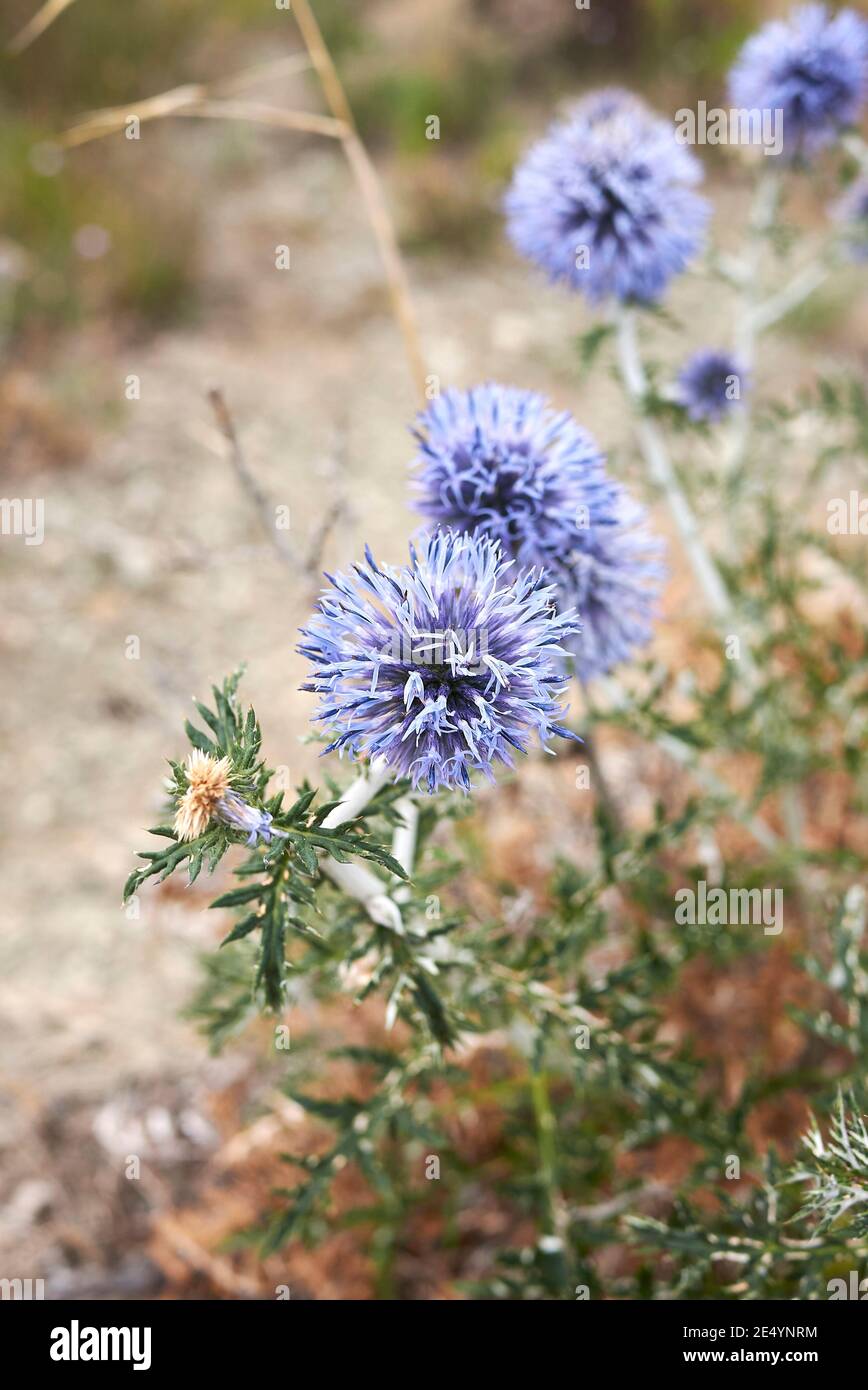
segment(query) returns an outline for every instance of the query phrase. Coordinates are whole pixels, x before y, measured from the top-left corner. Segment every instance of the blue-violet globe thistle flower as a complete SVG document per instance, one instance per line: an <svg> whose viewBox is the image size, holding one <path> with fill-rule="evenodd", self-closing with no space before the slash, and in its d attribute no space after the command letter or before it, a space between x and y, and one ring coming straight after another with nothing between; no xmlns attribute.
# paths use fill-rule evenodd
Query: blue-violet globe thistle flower
<svg viewBox="0 0 868 1390"><path fill-rule="evenodd" d="M662 540L647 529L645 509L620 487L615 524L590 530L584 545L578 545L570 554L568 564L562 567L559 592L575 604L582 624L581 633L569 644L578 676L583 682L610 672L615 666L634 658L637 650L647 645L653 635L655 622L659 615L659 594L666 576Z"/></svg>
<svg viewBox="0 0 868 1390"><path fill-rule="evenodd" d="M853 10L845 9L833 15L823 4L809 4L795 10L787 19L771 21L745 42L728 77L731 102L740 109L782 111L783 152L787 157L810 156L833 141L844 127L856 121L868 93L868 22Z"/></svg>
<svg viewBox="0 0 868 1390"><path fill-rule="evenodd" d="M747 374L735 357L724 350L702 349L693 354L684 365L677 380L676 401L685 408L690 419L696 422L717 422L739 407L744 392L748 389Z"/></svg>
<svg viewBox="0 0 868 1390"><path fill-rule="evenodd" d="M509 235L518 251L542 267L553 281L563 281L595 303L612 296L621 301L655 302L673 276L683 271L698 251L708 216L708 203L693 189L702 179L702 166L693 154L677 142L674 127L629 93L613 88L583 98L566 121L555 124L518 165L505 201Z"/></svg>
<svg viewBox="0 0 868 1390"><path fill-rule="evenodd" d="M439 532L410 547L410 563L400 568L378 564L367 547L365 565L354 565L352 575L332 575L297 649L313 663L314 675L302 688L322 695L313 718L337 734L325 752L337 749L354 757L382 757L395 774L432 793L441 787L469 790L471 773L478 770L492 780L496 761L512 766L511 750L526 752L534 730L544 746L550 736L574 737L560 722L566 712L562 704L561 642L578 631L577 615L557 611L554 590L536 570L516 572L495 541L451 532Z"/></svg>
<svg viewBox="0 0 868 1390"><path fill-rule="evenodd" d="M419 415L414 433L420 450L414 460L416 505L429 523L497 539L506 555L545 572L557 588L561 608L577 608L583 628L567 644L582 679L606 672L650 639L662 575L660 542L644 530L644 512L606 472L604 458L591 436L566 412L558 412L538 393L488 383L468 391L448 390Z"/></svg>
<svg viewBox="0 0 868 1390"><path fill-rule="evenodd" d="M467 390L447 389L418 416L414 436L420 449L413 463L419 474L412 484L419 512L438 527L466 531L478 530L501 542L504 553L527 565L546 567L574 546L577 526L587 528L614 522L617 488L606 472L604 456L592 437L565 411L557 412L541 393L490 383Z"/></svg>
<svg viewBox="0 0 868 1390"><path fill-rule="evenodd" d="M836 203L833 208L833 214L841 225L841 233L844 249L851 259L858 262L868 261L868 177L863 176L854 181Z"/></svg>

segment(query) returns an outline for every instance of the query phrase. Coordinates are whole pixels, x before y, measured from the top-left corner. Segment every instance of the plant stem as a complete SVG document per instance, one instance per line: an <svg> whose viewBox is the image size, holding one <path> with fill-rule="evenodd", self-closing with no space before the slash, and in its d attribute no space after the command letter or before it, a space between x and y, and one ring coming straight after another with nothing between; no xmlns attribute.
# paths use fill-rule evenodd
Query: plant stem
<svg viewBox="0 0 868 1390"><path fill-rule="evenodd" d="M210 99L207 87L187 84L150 98L140 99L127 106L102 109L92 112L64 132L58 139L64 148L73 148L121 131L132 114L141 122L172 117L192 117L246 120L269 127L342 139L346 129L341 122L317 113L290 111L264 103L249 101L226 101Z"/></svg>
<svg viewBox="0 0 868 1390"><path fill-rule="evenodd" d="M749 370L754 365L757 337L754 304L759 286L764 247L775 222L780 204L781 190L780 175L774 170L763 171L757 183L748 219L748 241L740 277L741 295L740 312L735 331L735 347L739 357Z"/></svg>
<svg viewBox="0 0 868 1390"><path fill-rule="evenodd" d="M334 829L355 818L389 780L390 771L384 758L376 758L371 761L369 768L358 776L346 789L336 804L323 820L323 828Z"/></svg>
<svg viewBox="0 0 868 1390"><path fill-rule="evenodd" d="M395 805L395 810L401 815L404 824L395 828L393 839L392 854L410 878L415 856L419 814L417 805L413 797L408 795L399 799ZM395 890L394 896L397 901L405 901L410 893L410 885L402 882Z"/></svg>
<svg viewBox="0 0 868 1390"><path fill-rule="evenodd" d="M12 54L20 54L48 29L53 22L72 4L74 0L47 0L44 4L18 34L7 44L7 51Z"/></svg>
<svg viewBox="0 0 868 1390"><path fill-rule="evenodd" d="M664 495L682 540L687 556L716 624L725 631L731 630L734 618L733 605L722 578L703 541L696 518L678 480L662 434L656 422L646 414L647 378L639 351L634 310L620 305L615 314L619 370L627 393L636 411L635 434L652 482Z"/></svg>
<svg viewBox="0 0 868 1390"><path fill-rule="evenodd" d="M376 924L403 936L403 924L401 912L394 900L385 892L383 882L369 870L356 863L342 863L326 855L321 862L321 869L341 891L361 903L370 919Z"/></svg>
<svg viewBox="0 0 868 1390"><path fill-rule="evenodd" d="M568 1218L566 1206L558 1185L556 1129L556 1121L551 1106L547 1080L544 1071L533 1068L530 1074L530 1091L535 1120L539 1163L539 1178L543 1196L544 1211L543 1215L547 1233L554 1235L564 1242L567 1234Z"/></svg>
<svg viewBox="0 0 868 1390"><path fill-rule="evenodd" d="M593 729L596 722L596 709L586 682L580 678L580 683L587 713L588 725L584 738L583 747L593 779L594 791L616 831L620 831L624 825L617 802L607 777L599 754L597 750L595 735Z"/></svg>
<svg viewBox="0 0 868 1390"><path fill-rule="evenodd" d="M344 127L342 142L348 162L358 184L379 249L388 281L393 310L403 337L410 370L421 399L426 399L427 375L409 283L392 221L377 172L358 134L352 112L341 80L324 40L309 0L294 0L293 9L299 29L332 114Z"/></svg>
<svg viewBox="0 0 868 1390"><path fill-rule="evenodd" d="M814 261L802 267L782 289L757 306L752 316L753 332L758 335L766 331L790 313L806 300L829 277L829 268L820 261Z"/></svg>
<svg viewBox="0 0 868 1390"><path fill-rule="evenodd" d="M780 202L781 190L780 175L774 170L764 170L757 182L749 212L746 245L739 272L739 306L734 331L734 348L739 362L746 373L751 374L755 365L758 329L754 306L758 293L764 247L776 219ZM751 390L746 393L733 417L725 450L725 467L728 474L734 473L743 462L750 436L752 413ZM730 540L735 543L737 535L731 510L729 520Z"/></svg>
<svg viewBox="0 0 868 1390"><path fill-rule="evenodd" d="M222 391L215 388L208 391L208 397L225 443L229 459L243 490L252 502L263 528L269 540L282 562L295 569L296 559L286 538L286 533L277 529L273 510L248 464L238 436L234 421Z"/></svg>
<svg viewBox="0 0 868 1390"><path fill-rule="evenodd" d="M322 870L341 890L361 903L373 922L403 935L403 924L400 908L385 890L383 882L368 869L356 863L342 863L329 856L324 856L321 862ZM338 802L323 820L323 828L334 829L356 817L390 778L390 771L384 759L378 758L373 760L368 771L359 776L345 791Z"/></svg>

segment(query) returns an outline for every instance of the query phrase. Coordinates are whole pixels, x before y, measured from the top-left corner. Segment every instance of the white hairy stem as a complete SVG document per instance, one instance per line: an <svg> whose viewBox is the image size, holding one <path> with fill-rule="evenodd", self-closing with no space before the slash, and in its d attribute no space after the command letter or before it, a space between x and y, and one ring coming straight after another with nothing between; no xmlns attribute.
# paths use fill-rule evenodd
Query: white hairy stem
<svg viewBox="0 0 868 1390"><path fill-rule="evenodd" d="M321 869L342 892L360 902L369 917L374 923L394 931L398 934L403 934L402 912L394 900L385 892L383 882L364 866L356 863L342 863L327 855L321 862Z"/></svg>
<svg viewBox="0 0 868 1390"><path fill-rule="evenodd" d="M782 192L780 172L773 169L765 172L758 180L750 213L739 314L735 330L735 345L741 367L752 374L756 364L760 337L809 298L829 276L829 266L821 261L813 261L805 265L779 291L761 299L764 251L778 215ZM745 463L751 439L755 382L751 384L741 407L733 416L723 460L726 473L735 474ZM789 841L796 846L800 845L803 819L798 789L791 786L784 789L782 807ZM728 534L733 553L738 553L740 517L734 504L727 511Z"/></svg>
<svg viewBox="0 0 868 1390"><path fill-rule="evenodd" d="M334 829L359 815L376 794L389 780L390 774L386 760L380 757L373 760L366 772L362 773L345 791L338 802L327 815L322 822L324 828Z"/></svg>
<svg viewBox="0 0 868 1390"><path fill-rule="evenodd" d="M777 216L781 190L780 176L776 170L766 170L758 179L748 218L747 242L741 266L739 310L734 328L734 348L739 363L746 373L752 373L755 364L758 328L754 307L759 288L764 248ZM752 382L731 421L725 452L725 462L728 473L734 471L743 460L750 434L752 408L751 403ZM730 517L730 536L734 539L734 525Z"/></svg>
<svg viewBox="0 0 868 1390"><path fill-rule="evenodd" d="M753 334L757 336L773 326L802 304L829 277L829 267L818 261L806 265L778 292L759 305L754 311L752 317Z"/></svg>
<svg viewBox="0 0 868 1390"><path fill-rule="evenodd" d="M403 935L403 925L400 909L385 890L382 881L367 868L357 863L342 863L330 856L324 856L321 862L322 871L346 894L360 902L372 922ZM370 767L351 784L322 822L324 829L334 829L357 817L389 779L391 774L385 759L377 758L371 762Z"/></svg>
<svg viewBox="0 0 868 1390"><path fill-rule="evenodd" d="M862 174L868 173L868 145L857 132L850 132L842 138L842 145L847 151L860 165Z"/></svg>
<svg viewBox="0 0 868 1390"><path fill-rule="evenodd" d="M615 320L619 368L626 391L635 409L635 434L652 482L664 495L680 535L687 556L715 622L724 630L732 630L733 606L720 574L705 546L696 518L679 482L659 426L645 412L648 383L638 346L634 311L622 306L616 312Z"/></svg>
<svg viewBox="0 0 868 1390"><path fill-rule="evenodd" d="M775 222L779 206L781 187L779 174L773 169L761 175L757 184L748 220L748 241L743 263L741 309L735 329L735 350L748 370L752 367L755 361L757 336L753 307L759 285L764 247Z"/></svg>
<svg viewBox="0 0 868 1390"><path fill-rule="evenodd" d="M401 815L403 824L396 827L393 835L392 854L402 868L409 879L412 875L416 849L419 814L417 804L411 796L404 796L396 804L395 809ZM410 897L410 884L405 882L397 885L394 890L394 899L398 902L404 902Z"/></svg>
<svg viewBox="0 0 868 1390"><path fill-rule="evenodd" d="M734 344L737 357L746 372L751 373L756 365L759 338L767 331L806 301L829 278L830 266L821 259L806 263L781 289L764 299L760 298L764 249L777 218L781 193L781 179L779 171L769 170L759 178L749 217L747 247L739 272L740 306L734 333ZM725 455L726 468L732 473L744 460L750 437L752 418L752 391L748 391L738 411L733 414ZM731 516L731 535L735 538L736 520Z"/></svg>

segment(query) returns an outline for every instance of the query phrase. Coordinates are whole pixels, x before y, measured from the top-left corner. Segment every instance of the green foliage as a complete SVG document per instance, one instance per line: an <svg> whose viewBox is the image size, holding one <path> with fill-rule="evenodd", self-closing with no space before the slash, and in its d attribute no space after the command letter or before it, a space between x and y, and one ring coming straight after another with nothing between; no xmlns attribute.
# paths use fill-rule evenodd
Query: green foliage
<svg viewBox="0 0 868 1390"><path fill-rule="evenodd" d="M213 690L213 708L197 701L196 708L209 733L187 720L185 727L191 746L216 758L227 757L231 762L233 787L252 805L272 815L274 829L282 833L269 846L257 846L233 871L240 884L221 894L210 907L237 909L237 920L224 939L224 946L258 933L258 951L250 993L271 1010L282 1007L288 972L298 967L287 955L290 941L303 950L330 955L333 949L318 927L317 889L322 880L320 858L323 852L342 865L355 858L369 861L401 879L406 875L387 849L369 832L362 816L333 830L322 825L334 801L315 807L316 791L305 784L290 807L283 806L283 792L267 795L272 774L260 757L261 732L253 709L244 712L236 701L240 670ZM229 849L244 842L244 834L212 821L202 835L190 841L180 841L170 826L158 826L150 832L169 841L168 846L139 853L146 865L131 872L124 889L125 902L152 876L161 882L184 865L191 884L204 867L212 874ZM202 1004L215 1021L211 1037L224 1035L233 1028L232 1013L246 1008L248 1001L236 992L234 1010L227 1014L226 1004ZM187 788L184 764L171 762L170 793L174 804Z"/></svg>
<svg viewBox="0 0 868 1390"><path fill-rule="evenodd" d="M361 132L366 140L389 139L404 154L429 155L440 147L426 135L426 122L433 114L440 119L442 139L457 142L478 139L488 131L497 112L505 86L506 70L501 59L472 51L451 54L448 63L397 67L391 60L377 76L350 83L350 96Z"/></svg>
<svg viewBox="0 0 868 1390"><path fill-rule="evenodd" d="M130 183L127 198L117 198L117 179L124 176L118 160L109 158L99 169L86 157L68 156L59 168L39 163L56 159L50 144L58 131L12 115L0 120L0 157L4 170L4 234L21 250L22 262L9 326L13 329L45 321L71 323L95 305L124 311L151 325L184 318L193 305L193 274L199 249L198 220L187 200L175 190L171 199L164 196L172 176L156 164ZM110 253L94 262L81 256L75 241L82 229L96 226L107 234Z"/></svg>
<svg viewBox="0 0 868 1390"><path fill-rule="evenodd" d="M186 731L194 746L230 757L253 804L270 811L288 839L247 855L217 907L237 914L192 1010L218 1047L263 1005L282 1009L300 981L319 999L381 997L385 1030L403 1025L387 1049L377 1042L351 1056L367 1083L338 1099L319 1096L326 1060L313 1041L287 1054L285 1089L330 1136L321 1152L286 1155L296 1181L282 1188L246 1238L267 1252L344 1227L370 1227L378 1293L401 1297L403 1256L418 1226L436 1211L460 1287L482 1298L573 1299L578 1289L594 1298L826 1298L830 1279L868 1259L865 1131L860 1087L868 1048L868 987L862 857L856 838L802 834L810 791L835 769L854 817L868 810L864 754L868 684L862 637L810 613L817 582L807 555L838 565L848 543L818 531L808 502L828 488L840 457L865 448L865 397L858 384L841 376L758 412L754 454L727 482L739 549L718 552L757 671L750 683L707 637L696 670L641 667L613 709L589 708L590 745L599 761L597 734L605 722L685 768L636 827L602 797L595 804L594 853L587 862L559 859L520 931L511 917L519 885L498 884L501 911L480 911L466 883L486 871L484 831L472 823L448 845L443 824L456 807L426 800L411 883L401 888L402 932L382 927L322 873L322 854L369 859L394 897L396 867L387 848L407 787L386 787L340 832L324 832L325 805L306 786L290 808L269 794L256 717L238 710L234 677ZM798 1034L785 1067L758 1047L738 1061L743 1075L735 1098L720 1099L720 1057L710 1059L688 1029L672 1030L672 1007L695 996L697 969L737 993L772 957L786 960L796 1002L782 1004ZM712 875L723 888L775 885L786 895L788 928L780 941L756 931L674 926L673 900L678 887ZM482 1199L511 1214L509 1227L482 1274L465 1275L453 1219ZM213 867L239 836L214 827L192 848L170 839L131 879L133 886L186 865ZM757 1127L758 1116L805 1099L815 1111L801 1157L790 1162ZM495 1109L501 1128L492 1153L467 1157L455 1115ZM781 471L789 433L816 438L816 466L784 488ZM334 1199L334 1180L349 1164L363 1176L371 1199L346 1211ZM481 1081L468 1061L496 1037L500 1071ZM657 1156L668 1144L682 1155L678 1177L658 1176ZM597 332L585 348L587 371L601 361L609 335ZM726 825L753 839L749 855L716 838ZM735 783L714 771L729 759L752 775ZM712 508L696 479L691 489L697 508ZM184 790L183 766L172 764L174 795ZM426 1154L440 1163L436 1183L425 1176Z"/></svg>
<svg viewBox="0 0 868 1390"><path fill-rule="evenodd" d="M477 1298L591 1298L828 1298L829 1279L866 1261L866 1134L859 1088L868 1051L868 997L862 855L848 837L803 836L806 790L837 768L847 776L847 802L862 815L868 805L864 753L867 690L864 641L810 614L818 582L805 557L818 552L837 565L847 543L819 533L808 500L828 487L839 459L865 446L865 393L843 376L757 411L755 451L726 482L739 547L717 554L757 669L751 680L706 637L701 674L648 665L607 713L589 708L591 747L603 722L670 757L674 746L688 775L659 797L644 826L631 828L604 797L596 802L594 862L557 861L530 921L516 930L503 883L501 914L475 912L462 886L468 868L448 857L430 804L404 912L405 936L386 935L327 883L317 885L316 903L325 950L293 961L325 998L361 969L358 1002L379 991L386 998L386 1023L407 1025L398 1047L356 1059L370 1084L340 1100L317 1097L323 1059L302 1048L289 1056L287 1090L331 1135L322 1154L286 1156L300 1181L282 1190L250 1238L270 1252L289 1239L320 1240L328 1228L370 1224L380 1293L401 1296L401 1256L417 1224L435 1207L446 1224L480 1192L512 1213L516 1240L504 1239L485 1273L461 1284ZM788 1067L777 1066L761 1048L742 1059L743 1076L736 1097L722 1103L718 1071L687 1030L671 1031L672 1004L696 992L695 972L709 969L735 992L774 956L800 1002L783 1005L799 1035ZM718 932L673 924L674 892L711 873L723 888L776 885L787 900L787 932L780 942L750 929ZM790 1162L757 1127L758 1117L799 1097L830 1122L811 1121L802 1157ZM453 1121L462 1105L496 1107L501 1127L496 1152L468 1161ZM781 479L782 440L791 432L816 435L816 466L799 482ZM333 1180L349 1163L364 1174L371 1203L340 1212L333 1204ZM465 1056L497 1036L503 1072L489 1082L471 1079ZM704 856L724 823L754 838L750 856L718 846L712 871ZM366 807L365 824L381 845L396 816L393 799ZM234 985L230 977L202 1010L220 1034ZM588 372L608 350L608 332L595 329L579 347ZM478 876L485 866L484 842L475 829L457 838ZM656 1156L668 1144L682 1154L679 1178L656 1177ZM713 768L726 758L750 765L752 776L737 789ZM713 510L705 479L682 475L698 509ZM440 1180L428 1184L421 1172L425 1154L439 1159ZM673 417L685 442L698 433Z"/></svg>
<svg viewBox="0 0 868 1390"><path fill-rule="evenodd" d="M832 1227L851 1229L858 1237L868 1237L868 1131L864 1106L857 1107L855 1094L847 1098L840 1094L831 1120L829 1137L825 1138L815 1119L803 1142L811 1155L793 1174L792 1181L810 1181L813 1185L808 1191L800 1215L817 1218L817 1233L822 1234Z"/></svg>
<svg viewBox="0 0 868 1390"><path fill-rule="evenodd" d="M401 1258L431 1214L463 1288L483 1298L572 1299L578 1288L597 1298L825 1298L830 1276L868 1256L868 1144L862 1086L868 1035L863 838L852 827L867 811L868 651L864 632L840 592L820 611L828 571L866 593L868 565L863 552L824 528L824 503L854 467L863 482L868 454L868 394L863 381L838 371L779 399L751 400L743 438L691 420L672 397L672 367L651 357L636 410L672 444L674 475L698 520L732 603L731 632L688 633L675 664L636 666L601 712L587 696L587 751L597 792L581 855L549 858L528 898L486 862L485 817L449 842L450 801L425 802L410 880L394 853L414 799L405 783L384 788L342 826L326 824L342 793L329 783L327 801L305 783L287 805L262 757L257 716L239 705L236 673L185 728L192 748L230 761L233 789L272 822L275 840L234 856L245 835L213 821L196 840L181 843L166 823L126 884L126 897L183 869L191 883L233 851L232 879L210 906L231 916L191 1010L217 1049L262 1008L281 1015L299 996L360 1006L371 1040L335 1051L318 1031L286 1056L284 1091L326 1135L322 1149L285 1154L290 1179L244 1237L269 1255L293 1239L317 1243L332 1229L367 1227L380 1295L404 1293ZM457 59L383 65L380 53L348 83L363 135L388 142L421 167L433 152L424 127L433 114L472 166L474 142L496 167L503 134L492 115L510 65L467 44ZM723 889L773 886L787 898L787 938L777 941L750 927L720 932L677 923L673 904L678 887L706 878ZM483 220L429 173L411 243L470 248ZM59 183L47 193L22 166L17 236L53 215L61 256L77 217ZM603 784L605 724L634 752L643 814L627 816ZM691 33L691 7L679 0L658 0L630 35L640 49L652 23L654 39L638 64ZM500 1244L468 1271L457 1217L484 1205L499 1215ZM610 364L617 341L609 322L593 325L575 344L583 375ZM790 275L798 237L779 222L758 234L757 254ZM765 1036L756 976L777 983L776 1020L788 1028L783 1060ZM705 55L703 71L719 71L745 27L747 7L739 5ZM754 1012L747 1042L706 997L718 988L737 1004L746 992ZM471 1149L461 1131L466 1114L496 1116L496 1144ZM352 1165L369 1195L348 1210L339 1206L335 1179ZM661 308L643 314L644 332L683 338L689 327ZM362 39L354 20L329 5L324 25L350 49ZM139 298L170 302L181 287L157 267ZM378 896L349 890L336 865L368 870ZM352 1064L356 1086L322 1087L330 1063ZM835 776L835 828L813 809ZM184 763L170 763L172 807L188 788ZM788 1160L808 1103L814 1112L798 1159ZM745 290L752 256L724 281ZM781 1134L766 1121L781 1106Z"/></svg>
<svg viewBox="0 0 868 1390"><path fill-rule="evenodd" d="M861 1114L839 1102L828 1142L814 1123L805 1139L812 1161L785 1165L771 1151L757 1152L749 1126L756 1106L793 1085L813 1090L823 1105L831 1084L823 1070L776 1079L758 1065L736 1105L727 1107L703 1083L704 1067L688 1042L674 1046L659 1041L663 1012L688 963L706 953L704 942L639 932L630 958L601 977L592 963L612 924L599 905L599 886L562 863L551 880L552 911L538 917L522 940L490 921L475 926L463 916L433 950L443 991L459 1016L465 1039L507 1029L513 1062L489 1088L469 1082L460 1058L449 1065L418 1029L396 1050L342 1049L370 1078L363 1094L321 1101L303 1086L322 1075L322 1057L291 1053L286 1091L333 1133L323 1153L285 1156L302 1180L278 1193L275 1210L245 1236L269 1253L289 1239L321 1240L333 1181L348 1163L358 1166L373 1193L371 1203L331 1217L329 1228L368 1223L376 1230L380 1287L395 1293L393 1263L416 1217L435 1201L445 1211L465 1204L471 1186L486 1189L540 1224L539 1243L500 1251L496 1272L465 1284L468 1293L485 1298L573 1298L576 1286L587 1286L592 1297L825 1298L828 1278L865 1258L866 1138ZM470 1097L474 1106L498 1105L505 1127L495 1156L469 1163L454 1135L453 1116ZM637 1183L622 1171L627 1155L650 1155L662 1140L689 1142L694 1156L676 1195L666 1182ZM841 1008L865 1005L864 954L859 973L842 982L834 964L805 961L815 977L839 982ZM602 1247L633 1251L633 1271L602 1282L594 1260ZM623 891L647 901L654 865L637 844L631 851L637 867ZM427 1187L422 1175L424 1155L438 1156L438 1181ZM725 1163L735 1154L743 1168L731 1183ZM854 1055L844 1076L858 1076L860 1063ZM666 1209L666 1218L641 1211L656 1204Z"/></svg>

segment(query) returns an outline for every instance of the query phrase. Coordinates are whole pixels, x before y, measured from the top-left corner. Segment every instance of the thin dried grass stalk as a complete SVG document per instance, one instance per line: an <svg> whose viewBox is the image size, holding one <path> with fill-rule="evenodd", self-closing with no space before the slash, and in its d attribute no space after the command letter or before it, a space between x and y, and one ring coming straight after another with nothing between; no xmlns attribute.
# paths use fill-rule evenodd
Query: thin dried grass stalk
<svg viewBox="0 0 868 1390"><path fill-rule="evenodd" d="M7 45L7 50L13 54L20 54L45 32L52 23L72 4L74 0L47 0L44 4L24 27Z"/></svg>
<svg viewBox="0 0 868 1390"><path fill-rule="evenodd" d="M191 106L177 111L176 115L220 119L246 120L275 128L322 135L331 138L342 140L346 137L346 129L341 122L320 114L301 111L287 111L281 108L256 102L206 99L195 103Z"/></svg>
<svg viewBox="0 0 868 1390"><path fill-rule="evenodd" d="M120 107L105 108L90 113L59 137L59 143L66 147L74 147L96 139L104 138L122 129L133 115L141 122L163 118L177 113L204 99L207 95L207 89L199 84L190 84Z"/></svg>
<svg viewBox="0 0 868 1390"><path fill-rule="evenodd" d="M332 113L331 117L306 112L290 111L264 103L215 98L204 85L186 85L122 108L116 107L94 112L61 135L61 145L75 147L122 130L133 114L140 122L173 116L247 120L275 128L315 134L340 139L362 197L386 273L393 311L403 339L408 364L421 399L426 399L427 375L409 283L379 176L358 134L346 95L308 0L296 0L293 9L307 52L307 59L298 53L215 84L215 92L230 92L251 84L279 66L291 65L297 71L301 58L313 65Z"/></svg>
<svg viewBox="0 0 868 1390"><path fill-rule="evenodd" d="M394 313L403 337L410 370L422 401L426 399L427 375L409 283L378 173L357 133L349 102L308 0L294 0L293 13L329 106L335 118L347 126L343 141L348 161L358 184L380 251L389 284Z"/></svg>

